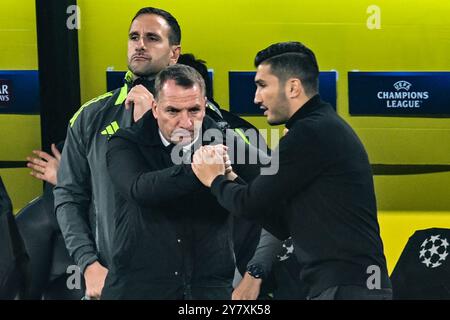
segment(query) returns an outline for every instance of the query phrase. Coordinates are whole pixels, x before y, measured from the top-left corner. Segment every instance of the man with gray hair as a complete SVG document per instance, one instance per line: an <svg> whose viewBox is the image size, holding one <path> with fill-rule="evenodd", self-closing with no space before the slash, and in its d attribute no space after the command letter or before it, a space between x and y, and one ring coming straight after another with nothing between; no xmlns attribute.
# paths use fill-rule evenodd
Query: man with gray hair
<svg viewBox="0 0 450 320"><path fill-rule="evenodd" d="M155 78L155 101L152 108L133 128L120 129L109 141L107 156L107 167L116 192L116 209L115 213L116 231L114 241L113 265L103 289L102 299L230 299L235 266L232 231L230 214L218 204L207 188L203 187L191 170L190 161L193 152L203 144L220 152L227 163L228 156L223 145L217 148L212 145L224 143L221 136L213 142L202 139L207 131L222 134L215 122L205 114L206 99L204 82L200 74L189 66L173 65L161 71ZM234 169L245 179L254 178L259 172L259 165L234 164ZM227 141L233 140L233 144L238 149L243 146L247 153L258 152L235 135L225 135Z"/></svg>

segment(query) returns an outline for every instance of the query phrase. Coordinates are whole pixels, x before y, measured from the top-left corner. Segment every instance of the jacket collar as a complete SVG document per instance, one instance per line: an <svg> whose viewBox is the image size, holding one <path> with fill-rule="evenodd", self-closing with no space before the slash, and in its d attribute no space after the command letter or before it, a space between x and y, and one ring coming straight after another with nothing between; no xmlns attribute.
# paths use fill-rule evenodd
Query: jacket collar
<svg viewBox="0 0 450 320"><path fill-rule="evenodd" d="M154 93L154 77L152 78L138 78L134 80L133 79L133 74L131 71L127 71L124 78L124 83L120 90L119 94L115 102L115 105L122 105L132 87L136 85L141 84L145 86L153 95Z"/></svg>
<svg viewBox="0 0 450 320"><path fill-rule="evenodd" d="M295 122L306 117L311 113L315 111L319 108L321 104L321 100L319 95L317 94L311 98L298 110L297 110L285 124L286 128L290 129Z"/></svg>

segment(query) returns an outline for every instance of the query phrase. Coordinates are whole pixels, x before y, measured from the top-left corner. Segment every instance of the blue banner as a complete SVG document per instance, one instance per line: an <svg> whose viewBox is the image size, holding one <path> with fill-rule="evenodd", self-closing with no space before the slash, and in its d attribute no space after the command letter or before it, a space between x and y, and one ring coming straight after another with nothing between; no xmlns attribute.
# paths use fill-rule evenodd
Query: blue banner
<svg viewBox="0 0 450 320"><path fill-rule="evenodd" d="M231 71L229 74L229 88L230 110L232 112L241 115L249 116L254 115L263 115L264 111L259 108L259 106L253 103L256 87L254 83L254 79L256 72L237 72ZM336 111L337 90L336 87L337 75L337 71L326 71L320 72L319 79L319 91L321 99L331 104Z"/></svg>
<svg viewBox="0 0 450 320"><path fill-rule="evenodd" d="M413 116L420 117L427 117L450 116L450 72L348 72L349 99L349 111L351 115Z"/></svg>
<svg viewBox="0 0 450 320"><path fill-rule="evenodd" d="M106 71L106 76L107 92L114 90L123 86L124 84L124 80L126 72L127 71Z"/></svg>
<svg viewBox="0 0 450 320"><path fill-rule="evenodd" d="M39 89L39 78L37 70L5 70L0 72L0 114L36 114L40 112Z"/></svg>

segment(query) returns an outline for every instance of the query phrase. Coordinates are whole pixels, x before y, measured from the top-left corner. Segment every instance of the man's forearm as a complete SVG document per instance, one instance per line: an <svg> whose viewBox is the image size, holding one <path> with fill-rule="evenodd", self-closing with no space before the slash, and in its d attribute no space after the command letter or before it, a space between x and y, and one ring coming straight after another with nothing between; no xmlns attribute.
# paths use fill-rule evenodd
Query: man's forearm
<svg viewBox="0 0 450 320"><path fill-rule="evenodd" d="M56 207L56 215L68 252L75 262L83 271L87 265L98 259L94 236L90 226L87 214L80 212L90 210L87 208L83 208L79 205L74 203L66 203Z"/></svg>
<svg viewBox="0 0 450 320"><path fill-rule="evenodd" d="M140 152L135 145L117 135L109 141L107 156L107 168L115 189L124 197L135 202L141 206L148 206L163 205L173 203L173 199L187 195L197 190L202 186L190 169L189 165L176 165L165 169L157 170L153 170L145 160Z"/></svg>
<svg viewBox="0 0 450 320"><path fill-rule="evenodd" d="M249 261L248 266L254 265L258 265L262 267L266 276L271 272L272 266L276 259L277 255L280 251L282 241L278 239L271 234L266 230L262 228L260 239L254 254L251 260Z"/></svg>
<svg viewBox="0 0 450 320"><path fill-rule="evenodd" d="M174 199L186 196L198 190L202 185L191 171L185 165L177 165L166 169L144 173L140 176L131 184L129 196L140 205L165 205L173 203Z"/></svg>

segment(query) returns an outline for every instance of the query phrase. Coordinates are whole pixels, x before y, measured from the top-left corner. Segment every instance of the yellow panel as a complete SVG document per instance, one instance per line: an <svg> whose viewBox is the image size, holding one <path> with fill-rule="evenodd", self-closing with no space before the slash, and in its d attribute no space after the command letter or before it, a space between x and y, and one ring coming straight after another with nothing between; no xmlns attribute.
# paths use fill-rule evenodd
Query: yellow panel
<svg viewBox="0 0 450 320"><path fill-rule="evenodd" d="M410 175L374 176L377 201L379 210L388 210L397 211L401 210L422 211L430 210L431 211L450 211L450 199L448 186L450 186L450 172Z"/></svg>
<svg viewBox="0 0 450 320"><path fill-rule="evenodd" d="M450 228L450 212L422 212L418 211L414 212L384 212L382 210L379 214L379 219L381 234L383 241L389 272L391 274L409 238L413 235L416 230L426 229L435 227L440 228Z"/></svg>
<svg viewBox="0 0 450 320"><path fill-rule="evenodd" d="M0 64L0 70L34 70L38 69L37 50L36 14L35 11L35 0L2 0L0 3L0 41L1 45Z"/></svg>
<svg viewBox="0 0 450 320"><path fill-rule="evenodd" d="M392 128L365 128L356 130L368 151L370 159L372 163L394 164L450 164L450 129L414 129ZM445 121L450 122L450 120Z"/></svg>
<svg viewBox="0 0 450 320"><path fill-rule="evenodd" d="M38 196L42 194L43 186L42 182L36 179L29 174L30 170L27 168L20 168L18 169L0 169L0 175L6 187L8 194L11 199L13 205L13 209L15 213L25 206L29 202Z"/></svg>
<svg viewBox="0 0 450 320"><path fill-rule="evenodd" d="M36 149L40 149L41 145L40 119L40 115L0 115L0 161L26 161L26 157L30 155L32 150Z"/></svg>

